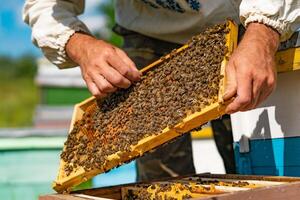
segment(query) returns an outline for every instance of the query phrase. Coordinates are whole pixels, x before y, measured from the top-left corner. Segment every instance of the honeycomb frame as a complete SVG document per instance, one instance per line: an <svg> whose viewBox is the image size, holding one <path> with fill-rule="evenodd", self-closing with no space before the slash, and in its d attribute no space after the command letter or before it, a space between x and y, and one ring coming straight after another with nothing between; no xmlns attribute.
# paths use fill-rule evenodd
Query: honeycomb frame
<svg viewBox="0 0 300 200"><path fill-rule="evenodd" d="M226 79L225 72L225 67L228 61L228 59L237 45L238 31L237 25L232 20L227 20L226 25L229 30L225 37L226 39L226 46L228 50L221 64L221 68L220 73L223 77L220 82L218 98L218 102L213 103L204 108L200 112L196 112L184 118L182 122L179 123L172 128L167 127L159 134L150 136L139 141L137 145L131 146L131 152L118 152L107 157L108 162L106 162L102 169L94 169L86 172L83 167L79 167L76 171L68 175L65 174L64 168L66 163L61 158L60 163L59 172L57 178L53 184L53 189L60 193L71 191L71 188L84 182L98 174L99 174L118 166L120 163L124 163L134 159L135 158L140 156L156 147L161 145L197 127L221 116L225 113L225 109L229 102L224 102L222 98L225 88L225 83ZM96 102L96 97L91 97L76 105L75 105L71 123L69 131L71 131L76 121L80 120L85 112L86 111L95 108ZM143 73L158 65L170 57L170 53L160 59L145 67L140 71ZM184 44L182 47L176 50L175 54L181 52L189 46ZM83 131L82 130L83 134L89 134Z"/></svg>

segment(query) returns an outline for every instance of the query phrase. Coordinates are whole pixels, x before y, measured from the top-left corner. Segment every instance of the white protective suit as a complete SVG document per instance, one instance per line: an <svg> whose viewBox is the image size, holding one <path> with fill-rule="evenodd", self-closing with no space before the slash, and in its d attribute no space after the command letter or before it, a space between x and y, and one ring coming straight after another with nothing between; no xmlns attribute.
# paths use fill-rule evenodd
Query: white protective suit
<svg viewBox="0 0 300 200"><path fill-rule="evenodd" d="M154 38L177 43L185 43L192 36L198 33L206 27L210 25L222 22L227 18L231 18L238 22L239 18L245 27L251 22L260 22L272 27L280 33L281 37L281 41L288 39L294 31L300 27L300 0L194 0L117 0L115 4L116 12L116 20L118 24L128 29ZM88 28L76 17L84 12L84 0L27 0L24 7L23 14L23 20L32 27L32 41L42 50L44 54L49 60L60 68L64 68L76 66L67 56L65 50L65 46L70 37L77 31L89 32Z"/></svg>

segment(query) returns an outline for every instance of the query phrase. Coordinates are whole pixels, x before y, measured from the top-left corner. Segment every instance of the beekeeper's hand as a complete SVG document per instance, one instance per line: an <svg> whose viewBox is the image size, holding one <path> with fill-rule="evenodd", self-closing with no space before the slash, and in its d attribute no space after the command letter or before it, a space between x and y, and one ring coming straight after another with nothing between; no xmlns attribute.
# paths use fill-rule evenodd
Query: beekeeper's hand
<svg viewBox="0 0 300 200"><path fill-rule="evenodd" d="M227 81L225 93L223 97L224 101L228 100L234 97L234 100L227 106L226 113L233 113L239 111L244 111L252 109L256 107L270 95L276 86L275 54L279 44L279 34L271 28L259 23L253 23L249 24L242 40L232 55L226 67L226 71Z"/></svg>
<svg viewBox="0 0 300 200"><path fill-rule="evenodd" d="M66 51L69 57L80 66L83 77L85 81L90 92L95 96L99 98L105 97L109 93L115 92L117 88L128 88L132 82L140 80L141 73L137 69L135 65L127 55L124 51L110 44L86 34L80 33L75 33L68 42L66 46Z"/></svg>

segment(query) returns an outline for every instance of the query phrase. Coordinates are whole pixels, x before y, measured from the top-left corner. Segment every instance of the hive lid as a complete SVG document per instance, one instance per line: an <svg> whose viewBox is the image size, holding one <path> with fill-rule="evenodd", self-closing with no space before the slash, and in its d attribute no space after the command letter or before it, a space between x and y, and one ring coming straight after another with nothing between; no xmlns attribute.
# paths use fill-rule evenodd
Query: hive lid
<svg viewBox="0 0 300 200"><path fill-rule="evenodd" d="M229 20L226 25L229 31L226 35L226 44L228 51L221 64L220 74L224 77L220 82L219 89L219 101L211 104L199 111L189 115L171 129L167 127L159 134L150 136L139 141L137 145L131 146L131 152L119 152L109 156L108 157L109 162L106 162L102 169L94 169L86 172L82 167L79 167L68 175L66 175L64 169L66 164L61 158L58 176L53 184L53 188L58 192L70 191L72 187L77 185L87 180L100 173L102 173L117 166L121 163L127 162L151 150L156 147L165 143L213 119L216 119L224 114L226 105L227 103L222 101L222 97L224 92L225 76L225 66L227 63L228 57L231 55L237 44L237 34L238 30L236 24ZM71 123L70 130L71 131L76 121L80 120L85 112L96 107L96 99L92 97L80 103L75 106ZM142 69L141 72L145 72L161 63L172 55L169 54ZM171 54L175 54L180 52L188 47L188 45L184 45ZM81 131L79 134L87 134Z"/></svg>

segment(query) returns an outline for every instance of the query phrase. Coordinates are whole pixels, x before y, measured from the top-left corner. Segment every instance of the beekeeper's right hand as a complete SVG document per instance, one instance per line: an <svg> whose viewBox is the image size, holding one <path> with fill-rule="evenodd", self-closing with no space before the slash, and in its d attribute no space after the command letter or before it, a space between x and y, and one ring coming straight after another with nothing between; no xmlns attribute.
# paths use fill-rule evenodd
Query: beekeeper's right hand
<svg viewBox="0 0 300 200"><path fill-rule="evenodd" d="M80 66L83 77L86 83L89 90L94 96L98 98L102 98L115 91L119 88L127 88L134 82L140 80L141 74L137 69L135 65L127 55L124 51L104 41L95 38L89 35L82 33L75 33L68 42L66 46L66 51L69 57Z"/></svg>

